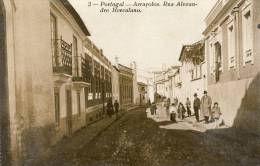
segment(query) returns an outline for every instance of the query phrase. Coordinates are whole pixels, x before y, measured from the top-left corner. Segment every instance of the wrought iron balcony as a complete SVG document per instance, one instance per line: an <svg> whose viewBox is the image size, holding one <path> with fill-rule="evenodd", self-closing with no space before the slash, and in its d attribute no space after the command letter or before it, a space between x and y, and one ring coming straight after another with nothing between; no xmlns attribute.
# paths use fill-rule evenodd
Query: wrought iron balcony
<svg viewBox="0 0 260 166"><path fill-rule="evenodd" d="M63 74L72 75L72 44L69 44L65 42L62 38L52 41L54 42L53 49L53 71L54 73Z"/></svg>
<svg viewBox="0 0 260 166"><path fill-rule="evenodd" d="M84 57L78 57L74 59L78 62L81 61L81 77L79 74L80 73L79 71L75 73L79 73L78 74L77 76L73 76L72 78L73 86L74 88L79 89L86 87L90 85L90 74L92 73L88 72L90 69L90 65L89 67L88 63ZM78 64L77 66L79 66ZM77 70L79 70L78 68Z"/></svg>
<svg viewBox="0 0 260 166"><path fill-rule="evenodd" d="M81 68L82 76L86 82L90 83L92 74L91 71L91 67L90 63L86 58L82 57L81 60Z"/></svg>
<svg viewBox="0 0 260 166"><path fill-rule="evenodd" d="M72 76L72 81L75 82L88 82L85 77L79 76L74 76L73 78Z"/></svg>
<svg viewBox="0 0 260 166"><path fill-rule="evenodd" d="M72 76L72 44L67 44L61 37L60 39L56 39L52 41L52 45L53 61L53 76L54 84L56 87L60 87L60 86L68 81Z"/></svg>

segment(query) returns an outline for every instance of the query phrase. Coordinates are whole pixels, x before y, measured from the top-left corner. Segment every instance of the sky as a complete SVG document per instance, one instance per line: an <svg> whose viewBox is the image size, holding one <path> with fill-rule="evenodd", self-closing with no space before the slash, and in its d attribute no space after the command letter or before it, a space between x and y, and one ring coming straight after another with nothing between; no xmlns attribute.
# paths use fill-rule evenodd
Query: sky
<svg viewBox="0 0 260 166"><path fill-rule="evenodd" d="M203 38L202 33L205 28L204 20L207 15L217 0L184 0L187 2L196 2L198 5L194 7L162 7L142 8L142 13L100 13L99 11L100 7L94 6L89 7L88 2L96 3L101 1L99 0L69 0L82 18L91 34L90 38L98 47L103 49L104 55L108 57L113 64L116 56L119 58L119 63L129 66L132 61L136 61L137 67L140 71L149 71L160 70L164 66L179 65L178 59L183 44L191 44ZM163 2L163 0L136 0L138 2ZM105 2L122 2L123 0L102 0ZM168 0L168 2L177 2L177 0ZM125 2L134 1L134 0L124 0Z"/></svg>

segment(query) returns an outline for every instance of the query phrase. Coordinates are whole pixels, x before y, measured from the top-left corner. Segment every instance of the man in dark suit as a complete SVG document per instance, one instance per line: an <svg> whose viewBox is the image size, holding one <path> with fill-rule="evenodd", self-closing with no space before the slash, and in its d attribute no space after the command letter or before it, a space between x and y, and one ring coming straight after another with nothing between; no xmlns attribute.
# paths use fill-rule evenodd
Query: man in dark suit
<svg viewBox="0 0 260 166"><path fill-rule="evenodd" d="M200 100L197 96L197 93L194 94L194 98L193 107L194 111L197 122L199 122L199 114L200 104Z"/></svg>

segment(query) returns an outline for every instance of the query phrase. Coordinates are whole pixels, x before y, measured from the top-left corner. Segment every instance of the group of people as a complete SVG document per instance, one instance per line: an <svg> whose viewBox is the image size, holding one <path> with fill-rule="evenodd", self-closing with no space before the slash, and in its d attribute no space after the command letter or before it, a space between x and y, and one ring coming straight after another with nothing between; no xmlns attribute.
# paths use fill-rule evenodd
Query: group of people
<svg viewBox="0 0 260 166"><path fill-rule="evenodd" d="M117 118L118 118L119 106L119 104L117 100L116 99L113 105L112 99L109 99L106 106L106 111L108 116L111 117L113 117L111 116L115 113Z"/></svg>
<svg viewBox="0 0 260 166"><path fill-rule="evenodd" d="M219 127L220 123L220 118L222 114L218 103L216 101L213 106L212 108L212 100L210 96L208 96L207 91L204 91L203 95L201 99L199 99L197 93L194 94L193 109L196 120L198 122L200 121L199 116L200 118L199 111L200 110L203 117L204 117L205 123L214 122L215 122L216 127ZM171 103L170 99L167 99L167 100L164 106L165 106L166 116L172 121L177 124L177 118L181 119L182 120L186 118L184 117L190 117L192 112L191 110L192 104L189 98L186 99L185 105L181 102L178 101L178 98L175 98L173 102ZM156 113L156 104L154 107L152 103L152 105L151 109Z"/></svg>
<svg viewBox="0 0 260 166"><path fill-rule="evenodd" d="M197 121L199 122L199 110L201 110L202 116L204 116L205 123L213 122L213 120L216 124L216 127L219 127L219 121L222 114L218 102L215 102L212 108L212 100L210 96L208 96L207 91L204 91L204 95L202 96L201 100L200 100L195 92L194 97L194 101L193 105L194 109L194 113Z"/></svg>

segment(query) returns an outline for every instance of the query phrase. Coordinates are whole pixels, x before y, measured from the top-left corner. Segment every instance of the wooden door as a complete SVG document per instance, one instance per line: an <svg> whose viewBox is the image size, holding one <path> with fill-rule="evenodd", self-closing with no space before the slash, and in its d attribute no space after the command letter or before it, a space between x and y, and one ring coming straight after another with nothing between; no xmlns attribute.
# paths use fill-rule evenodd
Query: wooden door
<svg viewBox="0 0 260 166"><path fill-rule="evenodd" d="M71 94L71 90L66 90L66 101L67 117L67 127L68 135L71 135L72 133L72 101Z"/></svg>

